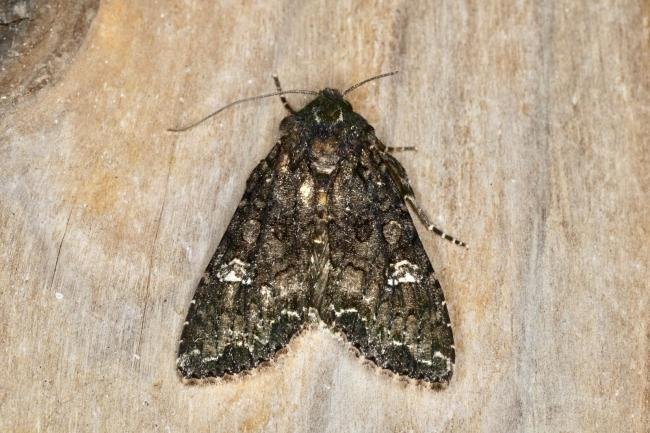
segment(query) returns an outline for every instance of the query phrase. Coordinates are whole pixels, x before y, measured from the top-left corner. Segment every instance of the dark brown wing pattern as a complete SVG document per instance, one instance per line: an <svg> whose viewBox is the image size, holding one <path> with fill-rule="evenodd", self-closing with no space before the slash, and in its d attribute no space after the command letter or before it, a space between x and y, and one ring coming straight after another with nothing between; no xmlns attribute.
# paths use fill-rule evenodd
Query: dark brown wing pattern
<svg viewBox="0 0 650 433"><path fill-rule="evenodd" d="M275 352L284 347L294 334L301 329L306 315L305 308L309 291L305 279L308 254L302 254L304 241L310 235L297 229L301 219L296 218L297 206L295 194L306 171L306 166L289 167L288 155L279 142L266 159L259 164L250 176L245 193L229 225L196 290L183 328L176 365L183 377L196 379L222 376L246 371L271 358Z"/></svg>
<svg viewBox="0 0 650 433"><path fill-rule="evenodd" d="M324 298L320 305L321 317L339 331L365 356L380 366L409 377L444 384L452 377L455 356L451 326L442 290L396 184L383 168L381 151L368 151L363 154L359 162L349 161L341 166L331 196L332 223L329 232L331 266L330 277Z"/></svg>
<svg viewBox="0 0 650 433"><path fill-rule="evenodd" d="M301 329L308 318L320 317L332 330L342 332L361 354L381 367L411 378L441 385L447 384L453 373L455 350L450 322L442 290L406 207L406 199L429 230L458 245L464 244L435 227L417 205L403 167L376 138L372 128L335 89L325 89L301 111L285 118L280 127L284 136L250 176L245 194L196 291L183 329L177 361L179 371L186 378L216 377L244 372L269 359Z"/></svg>

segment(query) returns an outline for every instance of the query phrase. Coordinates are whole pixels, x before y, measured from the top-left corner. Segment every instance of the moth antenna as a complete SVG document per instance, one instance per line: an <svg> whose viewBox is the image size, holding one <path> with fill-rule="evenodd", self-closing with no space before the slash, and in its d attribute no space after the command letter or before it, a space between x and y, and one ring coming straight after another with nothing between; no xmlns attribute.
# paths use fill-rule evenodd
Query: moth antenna
<svg viewBox="0 0 650 433"><path fill-rule="evenodd" d="M222 107L197 121L186 126L177 128L170 128L166 131L173 132L184 132L196 126L213 117L223 111L235 105L242 103L285 94L301 94L318 95L318 92L307 90L286 90L288 91L283 91L260 95L237 100L230 103Z"/></svg>
<svg viewBox="0 0 650 433"><path fill-rule="evenodd" d="M371 77L360 82L350 87L343 92L343 96L355 90L361 86L365 84L374 80L394 75L400 72L396 70L391 72L385 73Z"/></svg>

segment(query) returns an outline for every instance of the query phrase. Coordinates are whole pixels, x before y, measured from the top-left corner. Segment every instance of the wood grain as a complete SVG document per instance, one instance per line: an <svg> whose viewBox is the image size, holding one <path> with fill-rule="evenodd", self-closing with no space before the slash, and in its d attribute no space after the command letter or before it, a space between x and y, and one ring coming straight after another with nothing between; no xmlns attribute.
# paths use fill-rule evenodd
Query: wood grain
<svg viewBox="0 0 650 433"><path fill-rule="evenodd" d="M104 0L82 44L58 80L2 108L0 123L0 332L3 367L0 373L0 431L23 432L478 432L646 432L649 420L648 248L650 9L646 1L327 2L174 2L130 2ZM468 252L420 231L447 296L457 343L457 372L448 390L436 392L404 383L360 363L339 339L320 329L305 334L274 364L247 377L226 383L189 387L178 381L174 364L177 341L191 295L242 194L248 173L273 145L284 108L274 99L239 106L182 135L164 130L195 119L232 100L274 90L271 75L278 72L286 88L342 88L374 74L400 69L399 76L369 85L350 95L351 102L375 127L380 138L391 146L417 145L419 152L400 154L421 203L437 224L471 244ZM293 95L292 103L300 107L307 99Z"/></svg>

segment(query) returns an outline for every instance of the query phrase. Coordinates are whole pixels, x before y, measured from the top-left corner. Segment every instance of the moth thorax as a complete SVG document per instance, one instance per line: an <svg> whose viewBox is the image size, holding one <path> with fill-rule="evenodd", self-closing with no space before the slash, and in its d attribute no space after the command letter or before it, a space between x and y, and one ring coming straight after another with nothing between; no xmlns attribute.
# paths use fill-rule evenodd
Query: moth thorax
<svg viewBox="0 0 650 433"><path fill-rule="evenodd" d="M320 173L329 175L333 172L337 165L340 158L338 154L338 145L337 140L333 137L329 137L325 138L314 138L311 144L311 154L312 166Z"/></svg>

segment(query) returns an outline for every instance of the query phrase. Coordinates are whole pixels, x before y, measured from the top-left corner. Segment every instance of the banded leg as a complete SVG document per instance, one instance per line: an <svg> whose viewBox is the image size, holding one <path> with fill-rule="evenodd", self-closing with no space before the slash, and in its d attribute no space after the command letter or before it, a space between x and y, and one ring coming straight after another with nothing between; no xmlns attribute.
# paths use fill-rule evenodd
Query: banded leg
<svg viewBox="0 0 650 433"><path fill-rule="evenodd" d="M468 248L466 243L457 239L454 237L447 234L433 224L431 222L429 218L423 209L419 207L412 195L405 195L404 200L409 204L423 224L424 224L428 231L431 231L435 233L446 240L463 247Z"/></svg>
<svg viewBox="0 0 650 433"><path fill-rule="evenodd" d="M392 152L411 151L417 151L417 148L414 146L406 146L404 147L386 147L386 151L388 152Z"/></svg>
<svg viewBox="0 0 650 433"><path fill-rule="evenodd" d="M468 248L466 243L447 234L433 224L428 216L422 208L416 202L413 190L407 175L403 167L395 158L388 154L384 154L383 158L387 168L392 177L396 182L404 200L409 204L412 209L416 214L427 230L435 233L446 240L463 247Z"/></svg>
<svg viewBox="0 0 650 433"><path fill-rule="evenodd" d="M288 101L286 99L284 95L280 95L281 102L282 102L284 107L292 114L295 114L296 112L292 107ZM273 75L273 78L278 92L282 92L281 84L277 75Z"/></svg>

